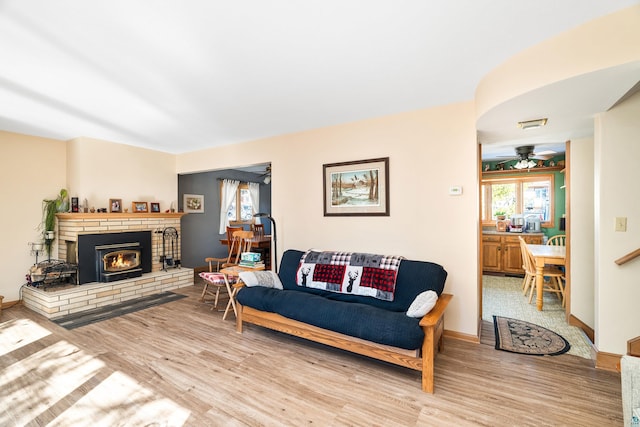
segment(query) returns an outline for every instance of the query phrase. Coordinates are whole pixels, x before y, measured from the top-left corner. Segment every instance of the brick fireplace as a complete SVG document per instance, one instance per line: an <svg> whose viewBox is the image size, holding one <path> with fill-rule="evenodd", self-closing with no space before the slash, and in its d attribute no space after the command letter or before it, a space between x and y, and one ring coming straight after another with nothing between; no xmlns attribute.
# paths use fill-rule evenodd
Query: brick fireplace
<svg viewBox="0 0 640 427"><path fill-rule="evenodd" d="M23 288L23 300L25 306L49 318L54 318L111 304L115 304L127 300L172 289L193 285L193 269L183 267L163 270L162 258L164 254L163 230L173 226L180 236L180 219L184 213L62 213L57 215L58 220L56 238L59 259L78 263L81 271L82 259L78 259L78 241L83 240L90 235L114 235L120 233L130 234L143 233L150 234L150 260L149 265L140 277L126 277L122 280L101 283L96 280L67 288L59 290L51 289L47 291L39 288L27 287ZM180 244L171 255L180 260ZM113 243L109 241L98 243L102 247ZM95 260L90 267L95 272Z"/></svg>

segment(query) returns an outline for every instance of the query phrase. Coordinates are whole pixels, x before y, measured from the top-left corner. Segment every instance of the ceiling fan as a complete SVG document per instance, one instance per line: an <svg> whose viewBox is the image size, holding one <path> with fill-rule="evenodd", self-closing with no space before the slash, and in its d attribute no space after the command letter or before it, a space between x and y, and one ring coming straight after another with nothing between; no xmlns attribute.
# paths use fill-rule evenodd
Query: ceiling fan
<svg viewBox="0 0 640 427"><path fill-rule="evenodd" d="M535 147L532 145L528 145L524 146L520 146L515 148L516 156L507 159L498 163L501 164L513 160L519 160L513 167L517 169L527 169L535 167L537 164L536 160L547 160L553 157L554 151L544 151L537 153L534 152Z"/></svg>

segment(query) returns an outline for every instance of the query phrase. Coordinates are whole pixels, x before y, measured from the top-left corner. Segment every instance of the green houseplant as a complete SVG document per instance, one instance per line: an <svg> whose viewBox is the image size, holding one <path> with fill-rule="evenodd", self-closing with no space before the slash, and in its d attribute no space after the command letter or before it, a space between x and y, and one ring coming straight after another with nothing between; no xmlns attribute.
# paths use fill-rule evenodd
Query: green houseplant
<svg viewBox="0 0 640 427"><path fill-rule="evenodd" d="M497 210L495 213L495 215L498 220L502 220L506 219L506 212L503 210Z"/></svg>
<svg viewBox="0 0 640 427"><path fill-rule="evenodd" d="M68 210L68 194L67 190L62 188L56 198L52 199L44 199L42 207L42 224L41 224L45 246L47 254L50 259L52 245L55 238L54 234L56 217L55 214L59 212L64 212Z"/></svg>

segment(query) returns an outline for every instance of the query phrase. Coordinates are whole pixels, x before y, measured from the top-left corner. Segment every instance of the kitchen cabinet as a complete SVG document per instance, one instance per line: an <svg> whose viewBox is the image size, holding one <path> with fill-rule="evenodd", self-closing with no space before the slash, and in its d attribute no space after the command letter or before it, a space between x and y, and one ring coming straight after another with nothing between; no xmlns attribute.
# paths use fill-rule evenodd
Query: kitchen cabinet
<svg viewBox="0 0 640 427"><path fill-rule="evenodd" d="M527 244L542 244L543 237L542 233L529 234L527 233L519 234L506 232L504 233L483 233L482 243L483 265L483 271L488 272L496 272L514 274L524 274L522 266L522 257L520 247L520 243L518 237L522 236Z"/></svg>

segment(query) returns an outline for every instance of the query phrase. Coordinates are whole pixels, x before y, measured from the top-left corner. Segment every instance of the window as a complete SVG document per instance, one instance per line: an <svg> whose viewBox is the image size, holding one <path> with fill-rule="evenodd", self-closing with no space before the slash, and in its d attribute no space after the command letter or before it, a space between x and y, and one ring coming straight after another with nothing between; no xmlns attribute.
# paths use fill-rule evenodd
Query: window
<svg viewBox="0 0 640 427"><path fill-rule="evenodd" d="M248 186L248 183L241 183L236 192L236 198L232 203L227 213L229 223L234 225L239 224L251 224L253 220L252 204Z"/></svg>
<svg viewBox="0 0 640 427"><path fill-rule="evenodd" d="M493 225L498 213L502 213L509 217L513 215L521 214L525 217L536 214L541 220L541 225L545 227L553 227L554 209L554 174L537 174L532 176L485 179L482 180L482 219L483 225Z"/></svg>

